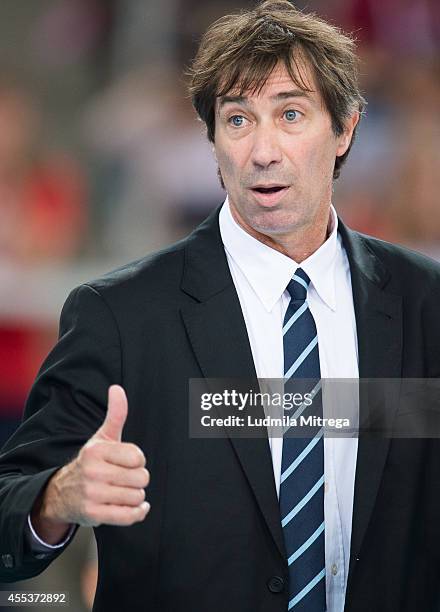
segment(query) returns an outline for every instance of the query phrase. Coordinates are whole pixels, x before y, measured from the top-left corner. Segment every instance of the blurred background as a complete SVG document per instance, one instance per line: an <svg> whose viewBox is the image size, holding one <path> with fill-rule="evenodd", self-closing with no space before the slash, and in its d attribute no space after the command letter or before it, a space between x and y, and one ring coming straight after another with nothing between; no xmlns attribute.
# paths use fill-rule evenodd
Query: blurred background
<svg viewBox="0 0 440 612"><path fill-rule="evenodd" d="M25 399L40 364L56 340L59 311L71 287L182 237L223 200L210 147L188 99L182 72L193 56L202 32L217 16L250 6L255 2L187 0L2 0L0 7L0 445L19 424ZM440 260L440 3L435 0L312 0L293 2L356 34L362 61L361 82L369 104L347 163L335 185L334 203L340 215L352 228L417 249ZM96 579L95 545L89 530L81 530L70 547L41 577L16 585L18 590L70 590L72 610L83 612L90 608Z"/></svg>

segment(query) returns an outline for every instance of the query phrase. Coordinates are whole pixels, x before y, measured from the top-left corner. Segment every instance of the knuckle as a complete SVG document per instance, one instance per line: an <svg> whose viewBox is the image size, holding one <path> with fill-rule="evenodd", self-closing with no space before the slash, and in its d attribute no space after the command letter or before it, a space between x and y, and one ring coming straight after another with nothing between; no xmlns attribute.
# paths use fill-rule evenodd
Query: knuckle
<svg viewBox="0 0 440 612"><path fill-rule="evenodd" d="M126 476L123 470L122 470L116 466L112 466L107 470L105 472L105 482L113 486L126 486Z"/></svg>
<svg viewBox="0 0 440 612"><path fill-rule="evenodd" d="M145 498L145 491L142 487L141 489L139 489L134 493L136 493L135 498L135 502L139 504L143 502Z"/></svg>
<svg viewBox="0 0 440 612"><path fill-rule="evenodd" d="M134 464L137 465L145 465L145 457L143 452L142 451L136 444L132 443L128 443L129 445L130 457Z"/></svg>
<svg viewBox="0 0 440 612"><path fill-rule="evenodd" d="M87 479L93 481L98 479L98 475L99 475L97 467L95 462L91 463L92 462L88 462L83 464L82 469L83 476Z"/></svg>
<svg viewBox="0 0 440 612"><path fill-rule="evenodd" d="M127 494L125 488L118 487L114 492L113 496L112 494L112 499L114 499L114 503L119 504L117 505L122 505L126 502L126 498Z"/></svg>
<svg viewBox="0 0 440 612"><path fill-rule="evenodd" d="M143 467L142 475L142 479L143 487L149 486L148 485L150 481L150 474L148 470L144 468Z"/></svg>

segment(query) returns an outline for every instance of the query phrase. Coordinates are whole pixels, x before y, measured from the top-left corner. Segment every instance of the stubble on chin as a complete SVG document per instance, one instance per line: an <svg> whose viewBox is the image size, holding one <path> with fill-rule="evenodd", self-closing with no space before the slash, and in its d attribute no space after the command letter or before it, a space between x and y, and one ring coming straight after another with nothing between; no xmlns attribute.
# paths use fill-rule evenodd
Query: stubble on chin
<svg viewBox="0 0 440 612"><path fill-rule="evenodd" d="M248 233L259 240L265 242L270 241L271 236L281 235L286 232L283 222L277 217L277 212L261 211L254 211L238 209L230 197L230 209L232 216L237 224Z"/></svg>
<svg viewBox="0 0 440 612"><path fill-rule="evenodd" d="M270 237L273 236L283 236L299 230L306 225L304 219L302 222L294 215L281 209L266 211L262 211L254 215L249 219L252 226L256 231L265 234Z"/></svg>

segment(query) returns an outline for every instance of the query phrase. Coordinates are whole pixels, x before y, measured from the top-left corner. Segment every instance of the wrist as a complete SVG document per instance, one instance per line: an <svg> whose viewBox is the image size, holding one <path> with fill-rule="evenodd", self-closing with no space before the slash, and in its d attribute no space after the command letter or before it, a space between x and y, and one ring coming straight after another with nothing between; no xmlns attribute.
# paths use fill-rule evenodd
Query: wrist
<svg viewBox="0 0 440 612"><path fill-rule="evenodd" d="M30 514L32 526L39 538L48 544L55 545L65 539L71 527L71 523L61 520L54 516L53 509L47 494L47 487L39 496L36 500Z"/></svg>

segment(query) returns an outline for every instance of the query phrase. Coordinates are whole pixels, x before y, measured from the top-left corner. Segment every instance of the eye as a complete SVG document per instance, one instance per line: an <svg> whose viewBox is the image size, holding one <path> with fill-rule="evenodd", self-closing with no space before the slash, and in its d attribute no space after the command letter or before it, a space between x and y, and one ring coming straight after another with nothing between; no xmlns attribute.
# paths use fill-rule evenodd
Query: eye
<svg viewBox="0 0 440 612"><path fill-rule="evenodd" d="M299 116L299 112L295 110L290 109L285 111L284 111L283 115L288 122L294 122Z"/></svg>
<svg viewBox="0 0 440 612"><path fill-rule="evenodd" d="M242 127L244 123L245 118L243 116L239 115L233 115L228 119L228 123L229 123L235 127Z"/></svg>

